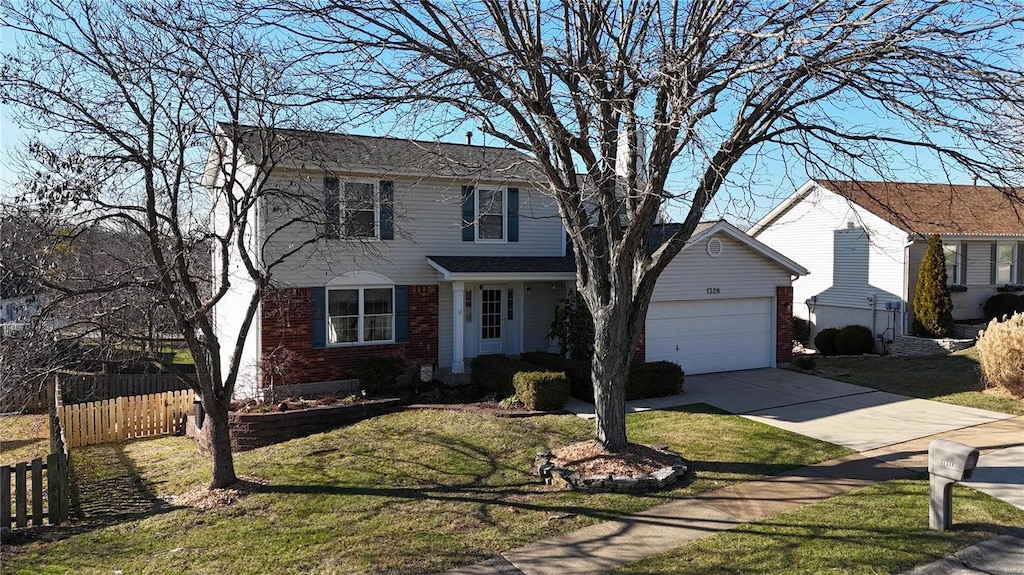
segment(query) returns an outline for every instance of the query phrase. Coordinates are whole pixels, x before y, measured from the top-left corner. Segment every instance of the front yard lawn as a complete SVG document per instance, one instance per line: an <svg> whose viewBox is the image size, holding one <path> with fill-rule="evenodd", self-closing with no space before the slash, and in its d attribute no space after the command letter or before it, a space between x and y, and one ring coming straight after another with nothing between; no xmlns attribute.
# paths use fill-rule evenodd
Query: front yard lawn
<svg viewBox="0 0 1024 575"><path fill-rule="evenodd" d="M510 548L687 495L777 473L846 454L848 450L701 406L628 415L631 440L669 446L692 461L697 474L672 490L646 496L615 494L590 495L555 491L539 483L532 469L534 453L590 437L593 423L569 415L514 419L451 411L409 411L375 418L344 428L236 455L237 473L254 480L253 492L232 505L204 511L174 505L176 497L209 480L208 464L190 440L176 436L74 449L71 460L82 489L77 501L84 517L60 541L26 543L4 558L6 571L109 573L115 571L157 573L426 573L477 562Z"/></svg>
<svg viewBox="0 0 1024 575"><path fill-rule="evenodd" d="M882 356L846 357L828 357L816 356L818 374L834 379L897 394L1017 415L1024 415L1024 403L1006 395L1001 395L995 390L985 392L979 380L977 351L974 347L945 356L905 357Z"/></svg>
<svg viewBox="0 0 1024 575"><path fill-rule="evenodd" d="M1024 524L1024 511L961 485L954 486L954 528L941 533L928 529L928 480L920 479L884 483L771 517L764 521L741 525L736 528L618 569L616 574L686 573L690 574L789 573L897 573L934 560Z"/></svg>

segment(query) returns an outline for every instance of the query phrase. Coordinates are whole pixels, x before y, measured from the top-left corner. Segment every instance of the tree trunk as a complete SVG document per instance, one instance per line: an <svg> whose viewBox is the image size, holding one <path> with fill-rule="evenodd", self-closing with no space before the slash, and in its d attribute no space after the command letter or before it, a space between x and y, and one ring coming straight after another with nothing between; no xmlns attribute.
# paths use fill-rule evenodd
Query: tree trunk
<svg viewBox="0 0 1024 575"><path fill-rule="evenodd" d="M212 473L211 488L225 488L235 483L237 479L233 463L233 456L231 451L230 430L228 419L228 403L209 398L203 394L203 406L206 413L203 430L208 436L212 462Z"/></svg>
<svg viewBox="0 0 1024 575"><path fill-rule="evenodd" d="M594 386L595 414L595 440L606 452L615 453L624 451L627 444L625 421L625 389L632 357L639 335L640 327L628 327L629 302L618 302L618 308L593 314L595 334L594 357L592 361L592 378Z"/></svg>

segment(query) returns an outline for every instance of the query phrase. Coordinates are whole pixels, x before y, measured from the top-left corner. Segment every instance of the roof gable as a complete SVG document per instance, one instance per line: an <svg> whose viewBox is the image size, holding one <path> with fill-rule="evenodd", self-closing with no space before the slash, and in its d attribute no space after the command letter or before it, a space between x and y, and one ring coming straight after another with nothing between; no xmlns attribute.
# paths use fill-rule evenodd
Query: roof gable
<svg viewBox="0 0 1024 575"><path fill-rule="evenodd" d="M937 233L944 235L1015 236L1024 235L1024 198L1021 190L970 185L838 180L812 180L803 186L753 227L750 232L755 236L813 190L816 186L836 194L906 233L925 236Z"/></svg>

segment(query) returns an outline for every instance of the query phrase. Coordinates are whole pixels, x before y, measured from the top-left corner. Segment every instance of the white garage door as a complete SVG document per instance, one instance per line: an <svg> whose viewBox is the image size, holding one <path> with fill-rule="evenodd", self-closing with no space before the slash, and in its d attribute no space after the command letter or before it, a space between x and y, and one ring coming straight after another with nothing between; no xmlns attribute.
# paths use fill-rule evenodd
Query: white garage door
<svg viewBox="0 0 1024 575"><path fill-rule="evenodd" d="M686 374L694 374L771 367L773 354L773 298L752 298L691 301L653 302L649 308L646 325L646 361L666 360L681 364Z"/></svg>

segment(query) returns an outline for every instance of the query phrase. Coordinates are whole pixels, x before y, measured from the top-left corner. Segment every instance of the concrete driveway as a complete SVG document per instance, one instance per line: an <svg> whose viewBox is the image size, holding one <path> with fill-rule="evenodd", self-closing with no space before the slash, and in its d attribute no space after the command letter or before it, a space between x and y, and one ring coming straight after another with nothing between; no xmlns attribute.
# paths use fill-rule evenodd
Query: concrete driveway
<svg viewBox="0 0 1024 575"><path fill-rule="evenodd" d="M982 455L973 486L1024 509L1024 418L1001 413L897 395L815 376L778 369L760 369L745 371L686 376L686 393L675 396L627 402L627 410L636 412L697 403L708 404L753 420L863 452L871 451L935 436L944 436L970 444L970 428L984 424L1006 420L998 439L998 450L990 450ZM904 455L906 466L919 469L926 463L921 451L926 455L926 442ZM593 418L593 405L572 398L565 408L583 417Z"/></svg>

